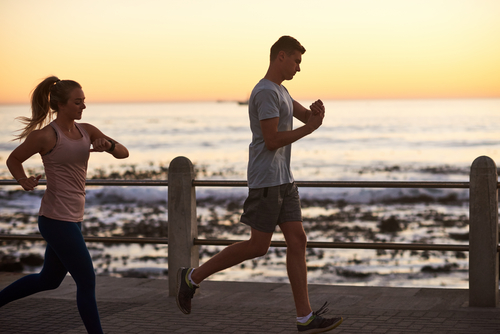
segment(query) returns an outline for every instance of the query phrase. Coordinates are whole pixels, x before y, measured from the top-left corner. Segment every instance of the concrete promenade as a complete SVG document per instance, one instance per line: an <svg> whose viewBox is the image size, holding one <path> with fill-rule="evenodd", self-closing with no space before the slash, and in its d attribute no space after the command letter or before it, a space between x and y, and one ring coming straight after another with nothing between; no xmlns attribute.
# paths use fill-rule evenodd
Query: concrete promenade
<svg viewBox="0 0 500 334"><path fill-rule="evenodd" d="M296 333L294 307L289 284L276 283L204 282L193 300L193 312L189 315L184 315L178 309L174 297L168 297L168 281L162 280L131 278L115 278L98 276L97 281L97 298L104 330L106 334L205 333ZM310 285L310 297L314 310L318 309L325 301L330 301L328 315L340 315L344 317L344 323L330 333L500 333L500 308L468 307L468 290L454 289L360 287L342 286ZM71 334L86 333L76 308L75 285L71 277L67 277L58 289L37 294L9 304L0 309L0 334L44 333L62 333ZM0 290L23 274L0 273Z"/></svg>

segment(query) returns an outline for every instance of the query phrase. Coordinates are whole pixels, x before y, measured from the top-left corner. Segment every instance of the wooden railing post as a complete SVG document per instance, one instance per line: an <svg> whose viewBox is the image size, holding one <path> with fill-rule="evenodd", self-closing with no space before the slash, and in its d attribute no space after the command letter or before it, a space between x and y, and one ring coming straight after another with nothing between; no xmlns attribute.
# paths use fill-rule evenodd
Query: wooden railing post
<svg viewBox="0 0 500 334"><path fill-rule="evenodd" d="M199 247L193 244L194 239L198 237L196 210L196 198L195 189L192 183L195 177L194 169L190 160L185 157L176 157L170 164L168 174L168 267L169 289L169 296L176 296L176 278L177 272L180 267L198 267L199 263Z"/></svg>
<svg viewBox="0 0 500 334"><path fill-rule="evenodd" d="M470 219L469 230L470 234L469 241L469 306L474 307L497 307L499 296L499 262L497 249L498 245L498 193L497 188L498 178L496 165L492 159L486 156L479 156L473 163L471 167L470 178L470 190L469 201Z"/></svg>

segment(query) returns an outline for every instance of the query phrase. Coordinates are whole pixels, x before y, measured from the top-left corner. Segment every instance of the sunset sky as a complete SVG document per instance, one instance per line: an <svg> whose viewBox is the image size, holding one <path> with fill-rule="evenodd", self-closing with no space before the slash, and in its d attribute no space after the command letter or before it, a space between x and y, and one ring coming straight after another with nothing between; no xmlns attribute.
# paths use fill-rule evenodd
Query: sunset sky
<svg viewBox="0 0 500 334"><path fill-rule="evenodd" d="M296 99L451 98L500 98L500 0L362 0L260 1L212 0L208 1L122 0L0 0L0 103L27 103L32 89L46 76L55 75L63 79L72 79L82 83L88 102L118 102L218 100L241 100L247 98L252 88L267 70L270 46L282 35L291 35L298 39L308 51L303 55L302 70L292 81L283 83Z"/></svg>

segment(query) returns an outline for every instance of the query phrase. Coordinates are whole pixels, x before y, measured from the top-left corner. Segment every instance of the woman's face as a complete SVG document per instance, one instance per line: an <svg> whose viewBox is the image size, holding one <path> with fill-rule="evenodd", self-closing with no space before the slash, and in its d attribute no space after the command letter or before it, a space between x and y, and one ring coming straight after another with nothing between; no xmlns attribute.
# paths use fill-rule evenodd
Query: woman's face
<svg viewBox="0 0 500 334"><path fill-rule="evenodd" d="M70 96L66 104L60 105L59 109L59 113L62 113L70 119L81 120L83 111L86 107L84 102L85 100L85 96L83 90L80 88L75 88L70 92Z"/></svg>

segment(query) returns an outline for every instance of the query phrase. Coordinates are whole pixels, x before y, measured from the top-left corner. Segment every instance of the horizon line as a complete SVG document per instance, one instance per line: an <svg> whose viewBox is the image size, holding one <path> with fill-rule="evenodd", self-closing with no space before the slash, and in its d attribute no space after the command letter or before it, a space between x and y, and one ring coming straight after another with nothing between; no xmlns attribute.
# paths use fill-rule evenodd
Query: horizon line
<svg viewBox="0 0 500 334"><path fill-rule="evenodd" d="M386 100L387 101L394 100L392 101L405 100L487 100L500 99L500 96L485 96L483 97L473 96L471 97L370 97L362 98L364 97L356 98L333 98L321 99L324 101L380 101ZM195 99L191 100L129 100L131 101L123 100L93 100L90 104L139 104L146 103L144 104L161 103L206 103L210 102L223 103L235 103L249 101L246 99L202 99L198 100ZM30 105L30 100L25 102L0 102L0 106L19 105ZM305 100L313 100L315 99L297 98L296 101ZM87 105L90 102L86 102Z"/></svg>

